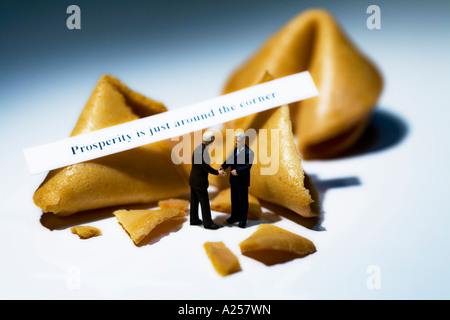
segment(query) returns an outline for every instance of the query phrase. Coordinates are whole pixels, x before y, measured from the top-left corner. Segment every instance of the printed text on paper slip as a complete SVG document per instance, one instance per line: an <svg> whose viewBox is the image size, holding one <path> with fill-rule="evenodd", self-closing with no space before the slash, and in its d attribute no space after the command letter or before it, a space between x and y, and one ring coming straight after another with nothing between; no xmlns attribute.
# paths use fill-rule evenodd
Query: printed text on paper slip
<svg viewBox="0 0 450 320"><path fill-rule="evenodd" d="M159 141L168 139L206 128L210 128L223 123L276 107L317 96L318 92L309 72L305 71L260 84L199 103L102 129L79 135L58 141L30 148L23 150L31 174L39 173L113 154Z"/></svg>

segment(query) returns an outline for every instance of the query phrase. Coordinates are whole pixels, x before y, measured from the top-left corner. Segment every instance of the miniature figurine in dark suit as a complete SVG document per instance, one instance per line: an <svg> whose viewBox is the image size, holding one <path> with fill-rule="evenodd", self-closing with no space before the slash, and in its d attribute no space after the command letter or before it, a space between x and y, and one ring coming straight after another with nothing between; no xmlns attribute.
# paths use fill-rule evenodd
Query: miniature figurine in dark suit
<svg viewBox="0 0 450 320"><path fill-rule="evenodd" d="M231 213L231 217L227 219L227 222L231 224L239 221L238 227L244 228L247 222L248 206L248 188L250 185L250 170L252 166L254 155L253 151L245 144L245 134L238 132L235 137L236 139L236 147L231 155L222 165L219 169L220 173L230 166L231 170L230 174L231 200L232 208Z"/></svg>
<svg viewBox="0 0 450 320"><path fill-rule="evenodd" d="M207 229L218 229L220 226L214 223L211 217L209 198L207 188L209 187L208 174L210 174L225 176L225 172L219 172L210 166L210 157L208 151L208 145L212 143L215 138L213 132L206 131L203 136L203 142L195 148L192 157L192 165L189 182L191 189L190 212L190 225L202 225ZM199 202L201 206L202 216L203 221L199 219L198 210Z"/></svg>

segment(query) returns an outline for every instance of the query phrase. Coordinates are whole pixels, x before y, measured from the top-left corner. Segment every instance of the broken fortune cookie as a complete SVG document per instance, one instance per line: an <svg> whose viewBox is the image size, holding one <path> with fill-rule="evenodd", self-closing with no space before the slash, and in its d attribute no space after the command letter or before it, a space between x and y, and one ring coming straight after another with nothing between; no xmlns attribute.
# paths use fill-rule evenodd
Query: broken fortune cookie
<svg viewBox="0 0 450 320"><path fill-rule="evenodd" d="M155 143L85 162L50 171L45 179L35 192L33 197L34 203L45 212L50 212L64 216L82 211L118 205L153 202L186 194L189 190L187 173L180 167L174 164L171 159L171 150L165 141ZM98 82L79 118L71 135L72 136L111 126L167 111L164 105L131 90L117 79L108 75L103 75Z"/></svg>

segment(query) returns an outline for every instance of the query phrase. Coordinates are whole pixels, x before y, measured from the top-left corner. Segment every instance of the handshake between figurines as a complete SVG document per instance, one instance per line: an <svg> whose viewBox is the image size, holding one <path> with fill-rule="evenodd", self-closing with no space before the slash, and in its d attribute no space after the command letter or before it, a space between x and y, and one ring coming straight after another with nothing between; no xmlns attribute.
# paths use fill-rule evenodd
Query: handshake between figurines
<svg viewBox="0 0 450 320"><path fill-rule="evenodd" d="M219 176L224 177L227 175L225 171L221 166L218 170L219 174Z"/></svg>
<svg viewBox="0 0 450 320"><path fill-rule="evenodd" d="M218 170L220 176L225 177L227 175L225 171L221 166ZM230 172L233 176L237 176L237 173L235 169L234 169Z"/></svg>

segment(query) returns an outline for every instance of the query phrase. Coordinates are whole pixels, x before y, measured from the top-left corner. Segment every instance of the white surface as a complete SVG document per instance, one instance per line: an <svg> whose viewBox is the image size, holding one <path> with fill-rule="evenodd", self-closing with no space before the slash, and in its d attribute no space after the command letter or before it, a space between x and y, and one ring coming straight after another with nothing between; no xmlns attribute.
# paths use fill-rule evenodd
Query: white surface
<svg viewBox="0 0 450 320"><path fill-rule="evenodd" d="M103 236L83 241L66 229L50 231L40 223L42 212L32 203L32 194L46 175L29 176L22 152L24 148L67 137L100 75L110 72L135 90L175 108L217 96L228 73L259 46L262 41L302 8L292 2L272 9L261 7L253 11L247 6L239 10L226 11L212 28L204 28L208 21L188 19L189 33L181 23L172 25L165 37L166 47L152 45L148 38L162 39L152 30L134 34L130 41L143 44L132 49L116 39L110 42L89 42L95 50L69 52L45 42L49 49L39 56L33 50L33 45L2 62L5 71L1 86L1 112L0 123L2 142L0 197L1 203L0 243L2 256L0 271L0 297L4 299L98 299L384 299L448 299L450 295L449 256L449 212L447 184L449 180L449 61L447 5L428 2L408 4L378 2L382 10L382 29L369 31L365 26L367 4L361 1L331 8L351 37L379 66L386 82L378 107L399 119L409 128L402 140L388 148L333 160L304 162L304 170L322 183L322 216L319 230L310 229L284 217L272 223L308 238L316 244L317 252L305 258L269 267L240 254L238 244L256 230L256 223L245 229L225 227L216 231L189 226L186 221L181 229L159 238L149 245L136 247L114 218L95 220L88 223L103 230ZM243 271L225 278L216 274L202 246L205 241L222 241L239 257ZM371 290L367 283L372 265L380 272L380 288ZM230 22L234 19L248 17L250 12L253 20L243 25ZM93 28L86 17L82 31L88 33ZM17 33L21 31L19 21L9 27ZM90 11L80 3L84 18ZM179 40L175 35L183 29L184 37ZM63 36L72 37L69 31L62 30ZM2 40L6 39L6 30L2 29ZM100 29L99 34L107 34L107 30ZM38 29L29 33L39 35ZM215 214L220 221L224 216Z"/></svg>

